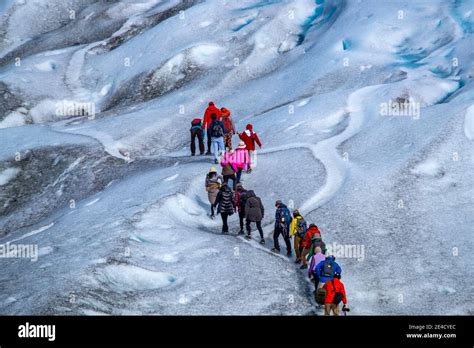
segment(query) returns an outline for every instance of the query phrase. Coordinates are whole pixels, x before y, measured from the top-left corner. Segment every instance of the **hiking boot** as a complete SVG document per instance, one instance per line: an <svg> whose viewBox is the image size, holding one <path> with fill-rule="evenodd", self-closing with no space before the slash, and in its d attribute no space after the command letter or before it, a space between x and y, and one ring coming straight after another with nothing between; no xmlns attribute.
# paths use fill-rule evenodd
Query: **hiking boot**
<svg viewBox="0 0 474 348"><path fill-rule="evenodd" d="M296 259L294 263L297 264L298 264L302 261L299 259L300 258Z"/></svg>
<svg viewBox="0 0 474 348"><path fill-rule="evenodd" d="M245 239L250 240L252 239L250 235L246 235L245 238Z"/></svg>
<svg viewBox="0 0 474 348"><path fill-rule="evenodd" d="M291 252L287 252L286 256L289 257L293 256L292 255L292 253Z"/></svg>
<svg viewBox="0 0 474 348"><path fill-rule="evenodd" d="M201 151L200 155L204 155L206 153L202 152Z"/></svg>
<svg viewBox="0 0 474 348"><path fill-rule="evenodd" d="M211 153L212 152L208 151L207 150L206 155L211 155Z"/></svg>
<svg viewBox="0 0 474 348"><path fill-rule="evenodd" d="M243 229L242 231L241 229L238 233L239 235L243 235L244 233Z"/></svg>
<svg viewBox="0 0 474 348"><path fill-rule="evenodd" d="M215 164L219 164L219 162L216 158L214 162Z"/></svg>
<svg viewBox="0 0 474 348"><path fill-rule="evenodd" d="M306 265L302 265L301 264L300 269L306 269L309 267Z"/></svg>
<svg viewBox="0 0 474 348"><path fill-rule="evenodd" d="M215 219L215 215L211 215L210 217L213 221Z"/></svg>
<svg viewBox="0 0 474 348"><path fill-rule="evenodd" d="M195 156L194 152L193 154L192 152L191 156Z"/></svg>
<svg viewBox="0 0 474 348"><path fill-rule="evenodd" d="M250 168L245 172L248 174L250 174L252 171L252 169Z"/></svg>
<svg viewBox="0 0 474 348"><path fill-rule="evenodd" d="M275 248L271 249L272 252L279 254L280 252L281 251Z"/></svg>
<svg viewBox="0 0 474 348"><path fill-rule="evenodd" d="M262 238L260 241L260 244L263 244L261 245L265 244L265 239Z"/></svg>
<svg viewBox="0 0 474 348"><path fill-rule="evenodd" d="M229 231L222 231L223 234L229 234Z"/></svg>

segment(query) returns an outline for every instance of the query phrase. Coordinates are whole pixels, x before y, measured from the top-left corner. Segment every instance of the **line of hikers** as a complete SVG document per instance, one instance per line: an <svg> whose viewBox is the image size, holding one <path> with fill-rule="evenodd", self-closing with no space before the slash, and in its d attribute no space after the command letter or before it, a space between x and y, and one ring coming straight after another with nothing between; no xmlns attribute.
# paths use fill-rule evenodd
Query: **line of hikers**
<svg viewBox="0 0 474 348"><path fill-rule="evenodd" d="M265 211L261 200L253 190L246 190L241 181L242 171L251 172L251 159L257 143L262 148L261 142L250 123L243 133L238 133L241 140L236 150L232 151L232 136L237 133L229 110L225 108L218 109L211 101L205 112L203 125L200 119L193 119L191 130L191 154L195 156L195 138L198 137L200 154L204 154L204 137L207 132L208 154L214 153L215 163L221 165L222 170L220 175L215 167L211 167L206 176L205 185L211 207L211 218L215 219L216 209L222 220L222 234L229 234L228 218L238 212L240 229L238 235L244 235L244 226L247 233L244 238L251 241L252 223L256 225L260 238L260 244L265 244L262 226ZM349 311L344 284L340 281L342 269L335 261L335 257L331 255L326 256L326 246L321 237L321 233L318 227L312 223L308 225L298 209L291 212L281 200L276 200L275 205L275 219L273 237L274 247L270 250L275 253L280 253L279 237L282 236L286 246L287 256L292 257L291 238L294 242L293 247L296 256L295 263L301 263L300 270L308 269L308 276L315 285L314 297L317 303L324 306L325 315L339 315L340 311L339 303L343 303L343 312ZM232 187L228 184L232 179Z"/></svg>
<svg viewBox="0 0 474 348"><path fill-rule="evenodd" d="M291 238L294 240L293 248L296 255L295 263L301 263L300 269L308 269L308 276L315 285L314 297L317 303L324 306L325 315L339 315L340 311L339 304L343 302L343 311L349 311L344 285L340 280L342 269L335 261L335 257L331 255L326 256L326 246L321 237L321 233L318 227L312 223L308 226L304 218L296 208L291 215L289 208L278 199L275 203L275 219L273 237L274 247L270 250L275 253L280 253L279 237L282 236L286 246L287 256L291 258L292 254ZM265 211L261 200L253 190L246 190L241 182L236 183L234 191L228 184L223 176L218 174L215 167L211 167L207 175L205 184L211 206L211 218L215 217L215 208L221 216L223 225L222 233L229 234L228 217L238 212L240 226L239 235L244 235L244 225L247 232L245 238L251 241L251 224L255 223L260 236L260 244L265 244L262 226Z"/></svg>
<svg viewBox="0 0 474 348"><path fill-rule="evenodd" d="M226 153L233 153L232 136L237 134L241 141L239 145L240 149L245 148L251 158L256 147L256 143L261 149L262 145L258 136L253 130L253 124L247 124L245 131L241 133L237 133L231 114L230 110L224 107L220 109L211 101L204 113L203 122L200 118L196 118L191 121L191 145L191 155L195 157L196 151L196 138L198 141L200 154L204 155L205 150L204 141L205 136L207 135L207 150L206 155L214 155L215 164L219 164L219 158ZM251 171L250 158L248 161L248 171Z"/></svg>

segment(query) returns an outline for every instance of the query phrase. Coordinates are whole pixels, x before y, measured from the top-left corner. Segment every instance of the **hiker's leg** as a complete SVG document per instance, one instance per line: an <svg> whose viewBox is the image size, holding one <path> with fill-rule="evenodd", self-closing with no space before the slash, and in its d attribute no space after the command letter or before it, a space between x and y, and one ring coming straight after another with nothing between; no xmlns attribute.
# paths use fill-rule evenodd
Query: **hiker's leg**
<svg viewBox="0 0 474 348"><path fill-rule="evenodd" d="M243 231L244 227L244 219L245 213L243 211L239 211L239 219L240 227L240 231Z"/></svg>
<svg viewBox="0 0 474 348"><path fill-rule="evenodd" d="M203 132L202 130L198 130L198 138L200 154L204 154L205 150L204 142L203 137Z"/></svg>
<svg viewBox="0 0 474 348"><path fill-rule="evenodd" d="M251 227L250 225L251 223L252 222L247 219L245 224L246 226L246 230L248 235L252 234L251 233Z"/></svg>
<svg viewBox="0 0 474 348"><path fill-rule="evenodd" d="M209 127L206 132L207 134L207 141L208 151L206 152L211 153L211 139L212 141L210 131Z"/></svg>
<svg viewBox="0 0 474 348"><path fill-rule="evenodd" d="M232 181L233 183L232 188L235 192L236 188L236 186L237 182L235 173L231 175L229 175L229 177Z"/></svg>
<svg viewBox="0 0 474 348"><path fill-rule="evenodd" d="M219 157L224 153L225 153L224 137L220 137L218 140L219 152Z"/></svg>
<svg viewBox="0 0 474 348"><path fill-rule="evenodd" d="M239 183L241 182L242 169L240 168L239 167L236 178L238 184Z"/></svg>
<svg viewBox="0 0 474 348"><path fill-rule="evenodd" d="M274 244L274 248L278 250L280 250L280 247L278 239L280 232L279 228L275 228L273 236Z"/></svg>
<svg viewBox="0 0 474 348"><path fill-rule="evenodd" d="M284 233L286 234L283 234L284 240L286 245L287 253L290 254L292 253L292 249L290 239L288 233Z"/></svg>
<svg viewBox="0 0 474 348"><path fill-rule="evenodd" d="M301 258L303 263L303 265L307 265L307 262L306 257L308 254L310 250L311 249L305 248L304 248L301 254Z"/></svg>
<svg viewBox="0 0 474 348"><path fill-rule="evenodd" d="M224 232L228 232L228 224L227 222L228 218L228 214L226 213L221 213L222 220L223 222L223 226L222 231Z"/></svg>
<svg viewBox="0 0 474 348"><path fill-rule="evenodd" d="M332 309L333 313L335 316L339 316L340 312L340 308L339 305L333 304L332 305Z"/></svg>
<svg viewBox="0 0 474 348"><path fill-rule="evenodd" d="M263 234L263 230L261 225L261 221L257 221L256 223L257 227L258 230L261 238L262 239L264 238Z"/></svg>
<svg viewBox="0 0 474 348"><path fill-rule="evenodd" d="M324 304L324 314L325 316L329 316L330 314L331 308L331 304Z"/></svg>
<svg viewBox="0 0 474 348"><path fill-rule="evenodd" d="M215 215L214 206L215 205L211 204L211 216L214 216Z"/></svg>
<svg viewBox="0 0 474 348"><path fill-rule="evenodd" d="M301 255L299 248L300 246L300 240L301 238L299 236L295 235L294 240L294 248L296 256L296 259L300 259Z"/></svg>
<svg viewBox="0 0 474 348"><path fill-rule="evenodd" d="M195 145L195 141L196 135L197 135L195 130L193 130L189 133L191 133L191 145L190 143L191 153L193 155L195 155L195 149L196 151Z"/></svg>

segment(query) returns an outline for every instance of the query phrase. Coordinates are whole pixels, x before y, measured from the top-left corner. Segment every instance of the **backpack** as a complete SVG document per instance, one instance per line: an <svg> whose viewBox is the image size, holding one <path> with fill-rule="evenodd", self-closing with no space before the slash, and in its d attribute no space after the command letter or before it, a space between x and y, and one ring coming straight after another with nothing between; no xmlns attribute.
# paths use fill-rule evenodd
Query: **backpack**
<svg viewBox="0 0 474 348"><path fill-rule="evenodd" d="M333 304L334 304L338 305L342 300L343 298L343 294L340 292L336 292L333 299ZM334 289L335 291L335 287L334 280L333 278L332 283Z"/></svg>
<svg viewBox="0 0 474 348"><path fill-rule="evenodd" d="M297 220L297 234L300 238L304 238L305 235L307 230L307 225L306 221L302 218L301 218Z"/></svg>
<svg viewBox="0 0 474 348"><path fill-rule="evenodd" d="M326 260L324 263L321 273L322 276L327 277L331 277L331 279L334 275L334 265L332 261L333 260Z"/></svg>
<svg viewBox="0 0 474 348"><path fill-rule="evenodd" d="M230 131L232 127L231 128L231 123L230 116L228 117L223 117L222 116L221 121L224 125L227 131Z"/></svg>
<svg viewBox="0 0 474 348"><path fill-rule="evenodd" d="M325 300L327 293L326 289L322 288L318 288L316 292L315 293L315 300L317 304L323 305L325 302Z"/></svg>
<svg viewBox="0 0 474 348"><path fill-rule="evenodd" d="M214 137L222 137L224 135L223 132L222 125L218 122L214 122L214 126L213 124L211 131L211 136Z"/></svg>
<svg viewBox="0 0 474 348"><path fill-rule="evenodd" d="M196 128L202 129L201 119L197 118L196 118L192 120L191 123L192 126L191 129L192 130Z"/></svg>

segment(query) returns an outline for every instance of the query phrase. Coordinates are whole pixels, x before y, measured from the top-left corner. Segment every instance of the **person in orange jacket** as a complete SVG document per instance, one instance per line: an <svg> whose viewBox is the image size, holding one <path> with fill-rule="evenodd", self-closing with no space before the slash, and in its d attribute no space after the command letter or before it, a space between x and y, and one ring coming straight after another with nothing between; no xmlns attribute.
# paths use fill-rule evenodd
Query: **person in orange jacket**
<svg viewBox="0 0 474 348"><path fill-rule="evenodd" d="M244 142L248 151L250 157L252 157L253 153L254 152L256 147L255 144L258 144L259 147L262 148L262 145L260 140L258 136L253 130L253 125L251 124L247 124L246 129L244 132L238 134L240 139ZM247 172L250 173L252 169L251 169L250 165Z"/></svg>
<svg viewBox="0 0 474 348"><path fill-rule="evenodd" d="M323 287L326 291L326 295L324 307L324 311L326 316L330 316L331 310L335 316L339 316L340 311L339 305L341 301L343 304L343 311L348 311L348 308L346 307L347 301L345 289L344 284L340 280L341 276L340 273L335 273L334 279L326 282Z"/></svg>
<svg viewBox="0 0 474 348"><path fill-rule="evenodd" d="M301 255L302 265L299 269L306 269L307 267L307 261L306 256L310 251L312 243L312 237L317 234L321 235L321 233L319 229L314 223L310 224L305 234L303 240L299 243L301 243L301 250L302 248Z"/></svg>
<svg viewBox="0 0 474 348"><path fill-rule="evenodd" d="M226 132L224 136L224 144L225 148L232 150L232 137L236 132L235 126L233 120L231 116L230 110L224 107L223 106L220 110L220 115L221 119L220 119L223 123L226 129Z"/></svg>
<svg viewBox="0 0 474 348"><path fill-rule="evenodd" d="M216 115L216 119L219 120L221 115L220 110L215 106L214 102L210 101L207 108L206 109L203 119L203 129L204 133L207 133L207 150L208 148L206 155L210 155L211 153L211 135L208 129L210 126L212 122L211 115L214 114Z"/></svg>

